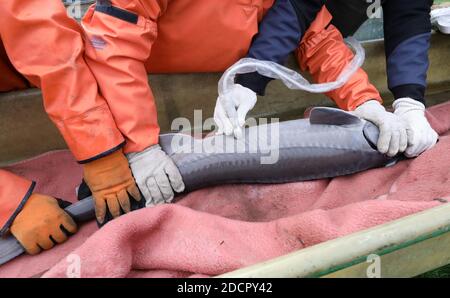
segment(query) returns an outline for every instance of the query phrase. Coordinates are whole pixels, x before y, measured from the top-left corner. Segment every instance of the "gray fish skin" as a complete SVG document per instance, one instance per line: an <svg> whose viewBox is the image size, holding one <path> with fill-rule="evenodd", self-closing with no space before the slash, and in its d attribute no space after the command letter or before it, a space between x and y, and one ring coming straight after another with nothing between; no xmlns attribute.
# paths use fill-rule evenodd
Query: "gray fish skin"
<svg viewBox="0 0 450 298"><path fill-rule="evenodd" d="M356 173L372 168L382 167L392 163L393 159L379 153L373 144L377 142L379 131L372 123L361 120L357 117L341 110L329 108L316 108L312 110L310 118L278 123L278 134L268 133L266 144L278 143L278 159L276 163L270 164L262 164L261 157L270 155L258 148L256 152L250 153L252 136L258 135L257 131L263 126L252 127L245 130L245 137L241 140L236 140L232 137L222 135L209 137L204 139L195 139L188 135L182 137L178 134L161 135L160 143L164 151L169 154L179 168L188 192L208 186L235 183L281 183L329 178ZM246 152L222 153L216 152L230 152L225 150L227 143L240 144ZM208 147L209 152L216 153L195 152L183 153L184 148L202 148L204 143L213 144ZM273 124L268 124L264 132L271 132ZM180 150L174 149L174 138L178 138L176 142Z"/></svg>
<svg viewBox="0 0 450 298"><path fill-rule="evenodd" d="M195 139L188 135L174 134L160 135L161 148L173 159L180 171L186 186L186 191L191 191L205 187L215 185L235 183L283 183L328 178L357 173L368 169L390 165L397 160L381 154L375 148L378 138L378 129L372 124L340 110L328 108L314 108L309 119L303 119L256 127L246 128L244 140L237 140L232 137L220 136L214 136L203 139ZM95 211L92 196L69 206L65 209L78 223L95 219ZM24 249L13 236L0 240L0 266L24 253ZM276 163L262 164L262 157L270 154L259 147L252 147L252 136L257 136L258 140L266 137L265 142L269 144L277 143L278 159ZM243 153L217 153L225 151L226 144L232 144L235 148L239 144L243 149ZM194 147L204 148L206 143L211 145L206 148L216 153L195 152ZM174 139L179 148L186 148L192 153L182 153L173 144ZM274 129L279 133L273 133L274 125L279 125L279 129ZM263 134L257 134L262 130Z"/></svg>

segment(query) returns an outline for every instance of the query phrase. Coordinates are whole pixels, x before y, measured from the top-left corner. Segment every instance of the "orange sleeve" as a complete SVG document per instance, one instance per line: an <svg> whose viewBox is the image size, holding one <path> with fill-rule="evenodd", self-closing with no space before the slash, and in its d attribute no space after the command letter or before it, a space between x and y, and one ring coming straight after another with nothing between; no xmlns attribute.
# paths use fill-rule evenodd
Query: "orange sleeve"
<svg viewBox="0 0 450 298"><path fill-rule="evenodd" d="M0 169L0 237L7 232L10 226L32 193L35 183L24 178L15 175L7 171Z"/></svg>
<svg viewBox="0 0 450 298"><path fill-rule="evenodd" d="M23 75L34 85L42 89L45 110L62 134L66 142L78 161L84 161L101 156L118 147L125 141L118 129L106 102L100 94L94 77L84 59L84 43L82 37L81 28L74 19L69 18L61 1L47 0L15 0L13 1L0 1L0 36L8 57L15 69Z"/></svg>
<svg viewBox="0 0 450 298"><path fill-rule="evenodd" d="M155 101L148 80L145 62L150 55L153 44L157 36L157 20L166 8L167 1L143 1L114 0L99 2L89 9L82 21L88 43L85 55L88 63L97 80L101 92L107 101L118 127L127 141L123 152L127 153L141 151L150 146L158 143L159 129Z"/></svg>
<svg viewBox="0 0 450 298"><path fill-rule="evenodd" d="M341 73L354 57L353 53L346 44L341 33L331 23L332 17L325 5L306 33L297 52L297 56L301 69L309 72L317 83L323 83L335 81ZM375 86L371 84L365 71L361 67L349 80L345 85L326 94L342 109L352 111L365 102L371 100L377 100L382 103L381 97Z"/></svg>

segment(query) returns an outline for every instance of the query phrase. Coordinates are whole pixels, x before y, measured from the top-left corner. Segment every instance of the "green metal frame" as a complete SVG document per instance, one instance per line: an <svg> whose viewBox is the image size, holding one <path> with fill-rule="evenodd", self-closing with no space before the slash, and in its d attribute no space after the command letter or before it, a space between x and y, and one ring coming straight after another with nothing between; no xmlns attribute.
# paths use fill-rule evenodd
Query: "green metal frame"
<svg viewBox="0 0 450 298"><path fill-rule="evenodd" d="M450 225L443 228L441 228L433 232L399 244L395 245L373 252L373 254L380 256L380 257L406 248L430 239L436 238L443 235L448 234L450 237ZM360 264L365 263L369 255L365 255L358 258L350 262L342 264L320 272L318 272L307 277L313 278L324 277L347 268ZM448 263L450 265L450 259Z"/></svg>

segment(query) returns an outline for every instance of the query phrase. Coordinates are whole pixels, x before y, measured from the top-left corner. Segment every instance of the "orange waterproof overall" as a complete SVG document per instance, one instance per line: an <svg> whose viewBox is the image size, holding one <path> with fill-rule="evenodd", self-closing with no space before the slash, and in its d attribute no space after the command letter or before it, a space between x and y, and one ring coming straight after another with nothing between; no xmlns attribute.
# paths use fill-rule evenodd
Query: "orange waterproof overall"
<svg viewBox="0 0 450 298"><path fill-rule="evenodd" d="M254 36L258 31L258 23L275 0L176 0L112 1L112 5L137 15L137 23L122 20L90 8L83 21L84 33L78 24L68 17L60 0L12 0L0 2L0 93L35 86L42 90L45 110L60 131L69 147L78 161L85 162L103 156L124 144L124 153L140 151L158 142L159 129L153 96L147 81L147 72L197 72L222 71L246 54ZM0 169L0 229L5 232L32 192L35 183ZM98 1L97 7L104 1Z"/></svg>
<svg viewBox="0 0 450 298"><path fill-rule="evenodd" d="M96 82L84 59L84 43L80 26L72 19L68 17L61 1L57 0L13 0L0 2L0 91L8 91L26 88L32 85L42 89L45 109L51 119L59 129L76 158L81 161L100 155L123 143L124 139L117 127L107 104L103 97L99 94ZM0 234L6 232L14 219L32 193L34 183L0 169Z"/></svg>

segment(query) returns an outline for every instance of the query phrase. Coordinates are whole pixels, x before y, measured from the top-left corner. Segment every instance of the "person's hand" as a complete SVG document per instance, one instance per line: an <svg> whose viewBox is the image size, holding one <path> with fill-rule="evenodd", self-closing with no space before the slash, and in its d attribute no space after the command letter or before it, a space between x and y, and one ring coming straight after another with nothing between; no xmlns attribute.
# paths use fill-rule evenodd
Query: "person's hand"
<svg viewBox="0 0 450 298"><path fill-rule="evenodd" d="M218 134L233 135L239 139L242 135L242 129L245 125L246 117L249 111L254 108L257 101L257 94L250 89L237 84L235 84L227 93L218 97L214 113L214 119L218 127Z"/></svg>
<svg viewBox="0 0 450 298"><path fill-rule="evenodd" d="M66 202L56 199L52 197L38 194L32 194L14 220L10 228L11 233L21 244L25 248L26 252L33 255L45 250L51 249L55 244L59 244L65 242L69 236L77 232L77 226L73 219L63 210L61 205Z"/></svg>
<svg viewBox="0 0 450 298"><path fill-rule="evenodd" d="M425 106L420 102L410 98L402 98L396 100L393 105L395 114L407 123L408 141L408 145L404 156L411 157L415 157L435 146L438 140L439 136L433 129L425 116Z"/></svg>
<svg viewBox="0 0 450 298"><path fill-rule="evenodd" d="M371 122L379 128L380 133L377 145L377 148L380 153L393 157L400 153L403 153L407 147L407 129L406 122L396 115L387 111L377 100L372 100L366 102L358 107L354 112L354 114L363 119Z"/></svg>
<svg viewBox="0 0 450 298"><path fill-rule="evenodd" d="M153 206L165 203L170 203L174 198L174 191L180 193L184 191L185 187L182 177L177 167L170 157L163 151L159 145L154 145L139 153L131 153L127 155L133 174L140 189L146 201L146 206Z"/></svg>
<svg viewBox="0 0 450 298"><path fill-rule="evenodd" d="M121 149L106 156L83 165L83 175L86 183L91 191L95 205L95 211L97 220L100 225L104 223L107 210L109 210L113 218L119 217L122 212L126 213L130 212L130 199L134 200L138 202L141 200L141 195L134 179L127 159Z"/></svg>

